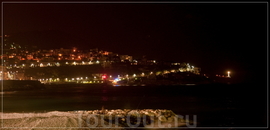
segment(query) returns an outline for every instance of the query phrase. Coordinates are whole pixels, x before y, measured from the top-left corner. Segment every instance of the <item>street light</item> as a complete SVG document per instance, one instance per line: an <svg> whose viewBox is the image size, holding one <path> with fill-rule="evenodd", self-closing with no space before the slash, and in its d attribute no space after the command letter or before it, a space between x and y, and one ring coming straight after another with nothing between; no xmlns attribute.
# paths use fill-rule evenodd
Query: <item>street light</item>
<svg viewBox="0 0 270 130"><path fill-rule="evenodd" d="M228 77L230 77L230 71L226 72L228 73Z"/></svg>

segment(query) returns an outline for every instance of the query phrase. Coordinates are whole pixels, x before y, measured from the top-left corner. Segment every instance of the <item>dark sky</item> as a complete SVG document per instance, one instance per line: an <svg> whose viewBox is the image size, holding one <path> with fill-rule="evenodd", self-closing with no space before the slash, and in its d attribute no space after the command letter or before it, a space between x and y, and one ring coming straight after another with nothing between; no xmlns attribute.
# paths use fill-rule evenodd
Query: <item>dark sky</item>
<svg viewBox="0 0 270 130"><path fill-rule="evenodd" d="M256 77L266 77L267 34L267 3L34 3L3 3L3 10L4 34L13 34L20 38L16 42L29 42L49 47L61 47L66 48L77 47L81 49L99 48L105 50L121 54L126 54L138 57L145 55L150 59L165 60L169 60L181 62L187 62L191 64L202 68L202 71L213 74L225 74L227 70L232 71L232 75L240 77L248 77L256 75Z"/></svg>

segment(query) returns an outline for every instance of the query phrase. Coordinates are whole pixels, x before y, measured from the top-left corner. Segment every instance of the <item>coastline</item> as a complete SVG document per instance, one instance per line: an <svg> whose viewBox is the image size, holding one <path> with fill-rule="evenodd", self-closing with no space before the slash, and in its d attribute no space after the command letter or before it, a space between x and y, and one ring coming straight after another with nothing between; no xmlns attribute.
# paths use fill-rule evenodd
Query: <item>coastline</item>
<svg viewBox="0 0 270 130"><path fill-rule="evenodd" d="M126 110L128 109L120 110L122 109L113 110L101 109L103 110L81 111L70 111L66 112L54 111L42 113L0 113L3 125L3 128L11 129L18 128L27 128L31 129L35 128L40 129L57 128L80 129L90 128L97 129L103 128L106 129L115 129L138 128L171 128L186 127L193 124L194 125L192 121L186 120L182 117L175 114L170 110L155 110L151 109L137 110Z"/></svg>

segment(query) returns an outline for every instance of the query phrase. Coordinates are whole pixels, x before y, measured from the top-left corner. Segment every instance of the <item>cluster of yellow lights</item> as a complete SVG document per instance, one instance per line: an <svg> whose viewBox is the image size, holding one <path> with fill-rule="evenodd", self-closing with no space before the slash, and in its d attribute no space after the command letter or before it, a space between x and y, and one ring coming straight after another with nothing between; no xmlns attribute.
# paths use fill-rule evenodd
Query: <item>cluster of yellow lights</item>
<svg viewBox="0 0 270 130"><path fill-rule="evenodd" d="M81 82L77 79L76 81L75 78L70 79L72 80L66 78L65 81L66 82L75 82L80 83L78 82L82 83L86 83L84 84L89 83L103 83L103 81L101 80L95 80L91 81L93 80L87 81L81 81ZM60 81L59 78L55 79L49 78L45 79L40 79L38 80L44 83L51 82L59 82Z"/></svg>

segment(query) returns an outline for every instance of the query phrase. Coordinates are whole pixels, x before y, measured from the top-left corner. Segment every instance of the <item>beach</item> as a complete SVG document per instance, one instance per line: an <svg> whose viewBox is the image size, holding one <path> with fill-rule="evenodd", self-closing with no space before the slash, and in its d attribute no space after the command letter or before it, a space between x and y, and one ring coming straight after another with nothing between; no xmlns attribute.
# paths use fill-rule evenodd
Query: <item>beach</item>
<svg viewBox="0 0 270 130"><path fill-rule="evenodd" d="M170 110L155 110L151 109L139 110L123 110L119 109L115 110L109 110L103 110L83 111L79 111L65 112L55 111L43 113L1 113L2 124L2 128L7 129L30 129L28 130L37 129L49 129L47 128L56 129L103 129L101 128L108 129L116 129L139 128L171 128L196 127L196 122L183 119L185 117L178 116Z"/></svg>
<svg viewBox="0 0 270 130"><path fill-rule="evenodd" d="M186 120L188 115L190 120L195 120L194 117L196 117L196 127L258 127L265 126L266 112L266 101L264 95L257 94L262 92L259 88L257 90L249 88L242 84L235 84L227 85L213 84L211 85L177 86L123 86L69 85L56 85L48 86L43 90L21 91L6 92L2 93L3 99L3 110L1 114L5 126L9 127L13 126L18 127L30 125L31 127L25 129L30 129L35 126L42 127L46 126L59 127L67 127L71 126L76 128L80 125L72 122L78 122L78 115L81 112L87 112L85 117L98 113L87 113L90 111L106 109L111 110L159 110L170 110L177 115L182 115ZM82 127L88 126L82 123ZM252 112L256 112L256 114L251 114ZM124 127L128 126L120 126Z"/></svg>

